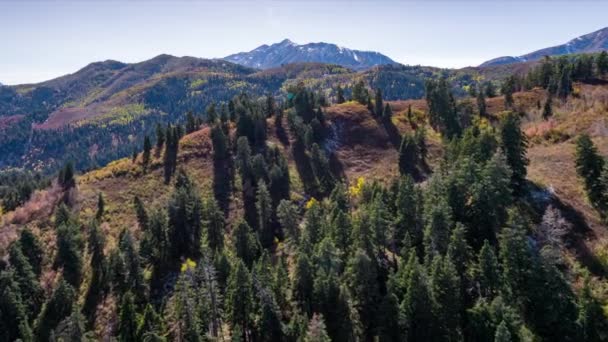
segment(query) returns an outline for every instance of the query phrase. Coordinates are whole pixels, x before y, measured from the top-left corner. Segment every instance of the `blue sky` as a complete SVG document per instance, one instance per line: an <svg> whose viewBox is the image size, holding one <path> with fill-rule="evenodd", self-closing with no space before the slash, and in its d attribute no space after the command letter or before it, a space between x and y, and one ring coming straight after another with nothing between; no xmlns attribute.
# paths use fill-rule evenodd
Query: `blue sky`
<svg viewBox="0 0 608 342"><path fill-rule="evenodd" d="M131 62L143 61L162 53L212 58L252 49L264 43L272 43L288 38L298 43L325 41L356 49L379 51L401 63L453 67L474 65L498 56L523 54L540 48L563 43L572 38L608 26L608 2L525 1L374 1L242 1L238 2L214 1L104 1L86 0L81 2L0 0L0 82L6 84L37 82L73 72L91 62L109 59Z"/></svg>

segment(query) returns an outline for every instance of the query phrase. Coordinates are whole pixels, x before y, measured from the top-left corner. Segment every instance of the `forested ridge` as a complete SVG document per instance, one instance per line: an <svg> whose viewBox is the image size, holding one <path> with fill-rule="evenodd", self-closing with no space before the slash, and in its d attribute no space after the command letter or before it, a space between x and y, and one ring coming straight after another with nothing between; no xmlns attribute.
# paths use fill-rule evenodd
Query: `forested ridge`
<svg viewBox="0 0 608 342"><path fill-rule="evenodd" d="M603 86L608 62L605 53L544 60L524 75L511 75L499 83L472 82L458 94L449 78L426 78L420 100L396 101L390 90L362 80L332 87L330 94L302 82L286 85L285 96L239 92L219 101L195 102L196 111L189 111L186 102L161 100L173 94L166 80L149 89L147 101L181 119L152 122L136 137L137 147L130 157L82 174L70 161L51 177L17 171L1 174L0 187L5 216L0 227L0 340L45 341L119 340L124 341L601 341L608 340L606 264L601 260L602 246L589 253L600 261L584 258L579 242L590 216L602 223L594 233L601 238L608 206L603 137L591 128L606 108ZM538 179L538 149L570 146L571 173L593 210L585 213ZM590 126L572 128L575 112ZM392 165L364 165L370 160Z"/></svg>

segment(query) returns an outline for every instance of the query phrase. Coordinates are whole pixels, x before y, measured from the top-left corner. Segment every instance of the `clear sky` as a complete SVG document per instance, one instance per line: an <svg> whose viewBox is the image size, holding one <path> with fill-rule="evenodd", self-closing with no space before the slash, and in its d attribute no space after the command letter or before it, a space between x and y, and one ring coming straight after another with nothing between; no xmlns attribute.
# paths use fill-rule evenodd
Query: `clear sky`
<svg viewBox="0 0 608 342"><path fill-rule="evenodd" d="M492 58L504 55L518 55L549 46L563 43L574 37L608 26L608 1L509 1L505 0L471 1L295 1L171 1L62 1L0 0L0 82L6 84L36 82L73 72L93 61L111 59L127 62L143 61L162 53L212 58L252 49L264 43L272 43L288 38L297 43L324 41L355 49L378 51L401 63L451 67L475 65Z"/></svg>

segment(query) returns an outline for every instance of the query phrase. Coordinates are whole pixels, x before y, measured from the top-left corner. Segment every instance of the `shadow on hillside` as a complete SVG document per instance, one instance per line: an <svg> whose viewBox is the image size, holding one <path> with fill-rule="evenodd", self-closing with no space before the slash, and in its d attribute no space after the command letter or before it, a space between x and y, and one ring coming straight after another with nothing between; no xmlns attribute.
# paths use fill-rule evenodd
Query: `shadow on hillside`
<svg viewBox="0 0 608 342"><path fill-rule="evenodd" d="M595 235L592 229L589 227L581 213L571 206L560 199L556 196L553 196L551 202L554 207L560 210L563 216L572 226L572 231L567 236L570 248L575 249L577 258L594 276L606 276L606 271L594 253L589 248L585 242L586 238L593 238Z"/></svg>
<svg viewBox="0 0 608 342"><path fill-rule="evenodd" d="M305 150L304 145L296 140L291 148L293 157L295 162L297 171L302 182L305 192L309 195L315 197L319 197L319 189L317 181L312 168L310 159Z"/></svg>
<svg viewBox="0 0 608 342"><path fill-rule="evenodd" d="M608 80L601 79L597 78L592 78L583 81L584 84L595 85L608 85Z"/></svg>
<svg viewBox="0 0 608 342"><path fill-rule="evenodd" d="M531 182L528 182L531 196L531 202L539 215L538 219L540 224L541 218L544 214L547 207L552 206L558 210L566 221L570 224L572 228L569 232L566 237L567 248L575 252L577 260L589 270L594 276L605 276L606 272L601 263L587 245L584 240L595 237L594 233L585 220L584 216L580 212L547 189Z"/></svg>
<svg viewBox="0 0 608 342"><path fill-rule="evenodd" d="M346 179L346 175L344 169L344 167L342 163L335 152L333 152L328 155L329 159L329 162L330 170L333 175L337 180L341 181L345 181Z"/></svg>

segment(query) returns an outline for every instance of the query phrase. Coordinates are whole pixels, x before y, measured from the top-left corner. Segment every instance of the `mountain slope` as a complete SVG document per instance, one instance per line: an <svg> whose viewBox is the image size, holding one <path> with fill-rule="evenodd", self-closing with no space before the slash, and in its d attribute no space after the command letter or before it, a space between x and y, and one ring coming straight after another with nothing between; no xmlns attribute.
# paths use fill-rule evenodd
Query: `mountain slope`
<svg viewBox="0 0 608 342"><path fill-rule="evenodd" d="M531 61L540 59L546 56L554 56L581 53L590 53L604 50L608 50L608 27L596 31L576 38L575 38L564 44L546 48L539 50L520 56L506 56L500 57L484 62L479 66L490 66L508 64Z"/></svg>
<svg viewBox="0 0 608 342"><path fill-rule="evenodd" d="M238 53L223 58L231 62L254 68L266 69L280 66L286 64L297 62L319 62L323 63L336 64L358 70L366 69L376 65L389 64L397 64L388 57L377 52L353 50L326 43L311 43L300 45L286 39L281 42L270 45L263 45L251 51Z"/></svg>

